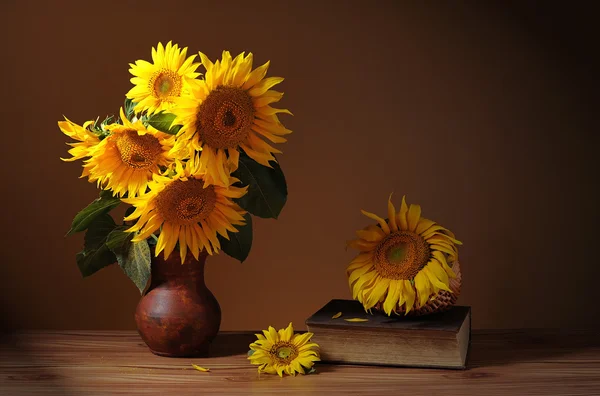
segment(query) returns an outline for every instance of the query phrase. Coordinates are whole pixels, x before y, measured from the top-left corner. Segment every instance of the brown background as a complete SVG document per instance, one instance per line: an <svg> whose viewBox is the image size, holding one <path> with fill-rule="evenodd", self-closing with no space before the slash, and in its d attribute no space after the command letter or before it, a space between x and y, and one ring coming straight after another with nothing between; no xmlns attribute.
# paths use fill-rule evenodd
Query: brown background
<svg viewBox="0 0 600 396"><path fill-rule="evenodd" d="M2 8L2 195L1 302L3 325L17 328L134 329L133 312L140 295L116 265L83 281L75 264L75 253L81 249L82 235L63 239L74 214L97 196L94 186L79 179L80 166L58 161L66 152L65 139L55 124L64 114L78 123L117 111L129 86L128 62L149 58L151 46L171 40L215 58L224 49L254 52L257 65L271 59L270 75L285 76L283 104L296 114L283 120L295 132L283 147L281 162L289 184L289 201L279 220L256 220L254 245L249 259L243 265L224 255L210 259L206 281L223 306L223 329L254 329L291 322L304 329L304 319L331 298L349 298L344 269L354 254L343 247L355 230L369 223L359 212L361 208L385 214L387 195L393 191L398 205L402 194L422 205L425 215L452 229L465 244L460 253L464 271L464 290L459 302L473 306L475 328L576 327L600 325L600 309L595 297L599 276L596 232L599 213L596 205L598 128L592 113L593 82L597 77L588 58L591 11L529 6L494 7L465 3L436 2L436 6L419 6L406 2L212 2L192 1L97 2L3 2Z"/></svg>

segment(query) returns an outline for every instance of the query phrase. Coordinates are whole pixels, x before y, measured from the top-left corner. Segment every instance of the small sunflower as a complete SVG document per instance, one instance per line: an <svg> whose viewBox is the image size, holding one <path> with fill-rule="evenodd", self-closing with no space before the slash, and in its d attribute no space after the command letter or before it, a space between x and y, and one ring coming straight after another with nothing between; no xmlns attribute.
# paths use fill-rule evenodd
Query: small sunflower
<svg viewBox="0 0 600 396"><path fill-rule="evenodd" d="M69 162L85 158L90 156L90 152L94 147L100 143L99 136L87 128L95 122L93 121L87 121L81 126L78 125L69 120L65 116L65 121L59 121L58 126L64 134L77 141L76 143L67 143L72 147L68 152L72 157L67 159L61 158L64 161ZM83 177L88 175L87 169L85 167L82 176Z"/></svg>
<svg viewBox="0 0 600 396"><path fill-rule="evenodd" d="M373 308L382 309L387 314L403 312L408 313L414 308L420 308L442 291L451 292L449 279L454 278L455 274L449 265L457 261L458 257L457 245L461 245L452 232L421 216L421 206L412 204L408 207L403 196L400 212L396 212L390 196L388 203L388 221L372 213L361 211L364 215L376 221L378 225L371 225L357 232L358 239L349 242L348 246L358 249L361 253L351 262L347 269L350 287L354 298L361 302L366 310Z"/></svg>
<svg viewBox="0 0 600 396"><path fill-rule="evenodd" d="M291 322L286 329L281 329L277 332L271 325L267 330L263 330L263 334L256 334L258 340L250 344L250 348L253 352L248 358L252 364L259 365L258 371L273 374L278 374L281 378L284 373L295 376L296 373L305 374L305 369L311 369L316 361L320 361L319 347L318 344L310 342L310 340L314 334L309 332L301 334L295 334Z"/></svg>
<svg viewBox="0 0 600 396"><path fill-rule="evenodd" d="M152 129L147 129L140 120L132 123L125 116L121 107L120 115L123 124L112 124L105 127L111 133L90 151L91 158L85 161L84 169L89 175L89 182L96 182L104 188L112 190L115 195L121 196L127 193L130 198L145 192L148 182L152 179L152 175L161 172L161 168L169 165L176 156L173 150L175 137Z"/></svg>
<svg viewBox="0 0 600 396"><path fill-rule="evenodd" d="M140 59L130 66L130 73L135 76L130 80L135 86L126 94L127 98L132 99L136 104L134 110L138 112L145 111L149 114L169 109L173 106L175 99L188 93L190 89L198 84L197 78L200 74L195 72L200 63L193 63L196 55L190 56L186 60L187 48L179 49L178 44L173 45L170 40L165 47L159 42L157 49L152 48L152 63Z"/></svg>
<svg viewBox="0 0 600 396"><path fill-rule="evenodd" d="M197 164L192 159L184 165L180 161L176 161L175 174L171 177L155 174L153 181L149 185L149 192L139 197L123 199L124 202L135 206L135 210L125 221L138 219L136 224L130 228L127 232L138 232L132 242L144 240L160 229L160 233L155 250L156 257L164 250L164 256L166 260L179 242L181 262L185 260L188 248L197 260L200 251L205 249L209 254L218 253L220 246L217 233L229 240L228 232L239 232L233 225L244 225L244 211L236 204L232 202L231 198L240 198L246 193L247 187L241 188L230 186L225 187L210 185L206 186ZM235 183L237 179L232 178L230 182Z"/></svg>
<svg viewBox="0 0 600 396"><path fill-rule="evenodd" d="M177 106L171 110L177 117L173 123L181 126L179 143L188 145L193 152L199 151L200 163L205 170L207 183L226 185L229 173L237 169L240 149L257 162L265 166L270 166L268 161L276 161L272 153L282 153L263 140L264 137L274 143L282 143L287 140L282 136L292 133L282 125L278 118L277 113L292 114L289 110L272 108L270 104L278 102L284 94L270 89L284 79L279 77L264 78L270 62L268 62L252 71L253 55L241 53L233 59L228 51L224 51L221 59L213 64L204 54L200 53L201 61L206 69L205 79L200 81L198 89L193 89L191 96L177 99Z"/></svg>

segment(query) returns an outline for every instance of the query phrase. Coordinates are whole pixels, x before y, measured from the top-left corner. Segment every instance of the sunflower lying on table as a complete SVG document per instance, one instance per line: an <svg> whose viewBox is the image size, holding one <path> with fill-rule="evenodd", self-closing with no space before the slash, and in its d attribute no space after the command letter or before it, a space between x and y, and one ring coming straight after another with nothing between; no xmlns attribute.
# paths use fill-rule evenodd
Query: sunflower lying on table
<svg viewBox="0 0 600 396"><path fill-rule="evenodd" d="M320 361L319 345L310 341L314 334L309 332L301 334L294 334L292 323L290 323L286 329L275 330L271 325L267 330L263 330L263 334L256 334L257 340L251 344L248 358L252 364L259 365L258 369L259 373L278 374L281 378L284 373L295 377L296 373L303 374L313 372L313 367L315 362Z"/></svg>

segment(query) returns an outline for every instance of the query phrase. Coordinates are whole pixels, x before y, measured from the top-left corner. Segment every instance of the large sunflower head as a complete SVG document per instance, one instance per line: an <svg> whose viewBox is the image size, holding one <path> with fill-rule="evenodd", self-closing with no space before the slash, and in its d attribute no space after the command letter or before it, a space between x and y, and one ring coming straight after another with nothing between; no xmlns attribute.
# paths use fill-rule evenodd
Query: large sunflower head
<svg viewBox="0 0 600 396"><path fill-rule="evenodd" d="M89 126L95 122L93 121L87 121L81 126L78 125L69 120L65 116L65 121L59 121L58 126L63 133L77 142L73 143L68 143L72 148L68 151L72 158L60 158L64 161L69 162L88 157L90 156L90 152L100 141L100 140L97 134L89 130Z"/></svg>
<svg viewBox="0 0 600 396"><path fill-rule="evenodd" d="M305 374L305 369L311 369L316 361L320 361L319 348L318 344L310 342L313 333L294 334L292 323L285 329L281 329L277 332L271 325L267 330L263 330L263 334L256 334L258 340L250 344L250 348L253 352L248 358L252 364L259 365L258 371L283 376L283 373L290 375L295 375L296 373Z"/></svg>
<svg viewBox="0 0 600 396"><path fill-rule="evenodd" d="M252 71L252 54L240 54L233 59L228 51L223 51L222 59L213 63L204 54L200 53L202 64L206 68L205 79L200 81L197 89L193 89L191 96L178 99L176 107L171 110L177 117L173 123L182 125L179 142L189 147L194 152L198 152L200 164L205 171L208 183L226 185L229 173L237 168L240 148L250 157L265 166L270 166L268 161L276 161L272 154L281 152L270 145L263 138L267 139L274 143L282 143L287 140L282 136L292 133L282 125L277 116L278 112L291 114L289 110L272 108L271 104L279 101L284 94L270 89L284 79L279 77L265 78L269 62Z"/></svg>
<svg viewBox="0 0 600 396"><path fill-rule="evenodd" d="M152 128L147 129L140 120L131 122L126 118L121 108L121 116L122 124L112 124L105 127L111 134L90 150L90 158L85 161L84 169L89 175L89 182L96 182L104 188L112 190L115 195L121 196L127 193L130 198L145 192L148 184L154 174L160 173L163 167L167 167L176 156L173 148L176 137L157 131Z"/></svg>
<svg viewBox="0 0 600 396"><path fill-rule="evenodd" d="M454 278L455 274L450 266L458 260L457 245L461 244L450 231L428 219L421 217L421 209L419 205L407 206L404 196L399 212L396 212L390 196L388 203L388 221L372 213L362 211L363 214L377 222L357 232L358 239L351 241L347 244L361 252L347 268L349 283L354 298L361 302L365 309L382 308L387 314L403 312L407 314L413 309L423 307L430 299L434 299L441 292L452 292L450 288L450 278Z"/></svg>
<svg viewBox="0 0 600 396"><path fill-rule="evenodd" d="M179 242L181 262L184 263L188 249L197 260L201 251L205 249L210 254L219 253L220 245L217 234L229 240L228 232L238 232L235 225L245 225L244 212L231 198L240 198L246 193L247 187L241 188L230 186L205 185L202 174L197 163L193 159L184 164L176 160L175 172L173 176L161 175L154 175L153 181L149 185L149 191L140 197L123 199L124 202L135 206L135 210L125 221L138 220L128 231L138 233L133 239L134 242L143 240L160 230L155 251L157 257L164 249L164 256L166 260ZM238 180L231 178L232 183Z"/></svg>
<svg viewBox="0 0 600 396"><path fill-rule="evenodd" d="M135 112L146 111L150 114L163 110L168 110L173 106L175 99L187 94L198 82L196 78L201 74L195 72L200 63L193 63L196 55L190 56L186 60L187 48L179 49L178 44L174 45L169 41L165 47L159 42L157 49L152 48L152 63L140 59L130 66L130 73L135 76L130 80L135 86L126 94L127 98L131 99L136 103Z"/></svg>

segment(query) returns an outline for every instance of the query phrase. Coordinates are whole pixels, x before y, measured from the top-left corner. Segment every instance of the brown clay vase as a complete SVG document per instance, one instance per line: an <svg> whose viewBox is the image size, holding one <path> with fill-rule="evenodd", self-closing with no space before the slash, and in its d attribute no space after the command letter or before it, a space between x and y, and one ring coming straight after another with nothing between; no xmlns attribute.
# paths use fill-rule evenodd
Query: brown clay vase
<svg viewBox="0 0 600 396"><path fill-rule="evenodd" d="M165 261L163 254L152 258L151 269L151 284L138 304L135 315L138 331L144 341L155 355L173 357L206 356L211 342L218 332L221 320L221 311L217 300L205 284L204 275L206 252L202 252L197 260L189 253L182 265L179 253L175 251Z"/></svg>

